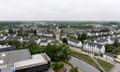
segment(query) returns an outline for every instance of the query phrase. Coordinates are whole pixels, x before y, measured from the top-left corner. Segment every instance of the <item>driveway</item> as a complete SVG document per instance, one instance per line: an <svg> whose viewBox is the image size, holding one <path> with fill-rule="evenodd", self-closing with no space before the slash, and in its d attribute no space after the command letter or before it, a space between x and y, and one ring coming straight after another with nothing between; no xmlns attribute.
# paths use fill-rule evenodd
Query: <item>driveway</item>
<svg viewBox="0 0 120 72"><path fill-rule="evenodd" d="M101 72L92 66L81 60L74 57L71 57L70 61L69 62L80 69L82 72Z"/></svg>

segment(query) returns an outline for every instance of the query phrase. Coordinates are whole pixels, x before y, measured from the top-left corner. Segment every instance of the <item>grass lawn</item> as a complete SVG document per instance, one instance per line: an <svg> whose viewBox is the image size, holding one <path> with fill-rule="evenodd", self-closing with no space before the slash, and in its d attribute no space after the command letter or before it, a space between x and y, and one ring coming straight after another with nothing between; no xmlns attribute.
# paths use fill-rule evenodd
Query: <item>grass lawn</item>
<svg viewBox="0 0 120 72"><path fill-rule="evenodd" d="M92 58L88 56L74 51L72 51L72 56L76 57L86 62L91 65L92 65L97 68L98 68L97 64L91 59Z"/></svg>
<svg viewBox="0 0 120 72"><path fill-rule="evenodd" d="M72 56L76 57L84 61L97 68L98 68L98 65L91 59L92 58L87 55L82 54L74 51L72 51ZM113 65L109 63L99 59L97 59L97 60L102 67L103 67L106 72L110 72L110 71L113 67Z"/></svg>
<svg viewBox="0 0 120 72"><path fill-rule="evenodd" d="M106 72L110 72L110 71L114 66L111 64L99 59L97 59L97 60L102 67L103 67Z"/></svg>

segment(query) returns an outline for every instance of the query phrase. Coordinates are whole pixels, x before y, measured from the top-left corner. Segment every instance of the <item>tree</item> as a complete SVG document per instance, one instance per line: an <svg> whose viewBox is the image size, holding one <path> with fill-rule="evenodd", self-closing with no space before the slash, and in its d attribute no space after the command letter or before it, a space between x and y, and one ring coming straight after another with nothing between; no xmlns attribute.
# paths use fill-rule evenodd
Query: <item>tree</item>
<svg viewBox="0 0 120 72"><path fill-rule="evenodd" d="M0 33L5 35L9 34L5 31L1 31Z"/></svg>
<svg viewBox="0 0 120 72"><path fill-rule="evenodd" d="M77 38L73 35L75 34L68 34L68 37L72 39L76 39Z"/></svg>
<svg viewBox="0 0 120 72"><path fill-rule="evenodd" d="M0 41L0 45L4 45L8 43L4 40L5 41Z"/></svg>
<svg viewBox="0 0 120 72"><path fill-rule="evenodd" d="M68 44L68 42L66 38L63 38L62 42L63 40L63 43Z"/></svg>
<svg viewBox="0 0 120 72"><path fill-rule="evenodd" d="M13 29L10 28L8 31L9 34L13 34L14 33Z"/></svg>
<svg viewBox="0 0 120 72"><path fill-rule="evenodd" d="M29 49L32 55L33 54L40 53L44 51L44 48L42 47L39 46L41 45L35 45L34 47L30 48Z"/></svg>
<svg viewBox="0 0 120 72"><path fill-rule="evenodd" d="M13 39L15 40L8 40L7 42L8 44L16 47L16 48L20 48L21 46L21 42L20 41Z"/></svg>
<svg viewBox="0 0 120 72"><path fill-rule="evenodd" d="M31 40L27 42L23 42L22 44L24 48L28 48L29 49L35 47L37 44L35 41Z"/></svg>
<svg viewBox="0 0 120 72"><path fill-rule="evenodd" d="M87 36L84 32L83 34L79 35L81 34L78 34L78 40L82 41L83 44L84 40L88 39L87 38Z"/></svg>
<svg viewBox="0 0 120 72"><path fill-rule="evenodd" d="M100 30L100 32L109 32L109 29L107 28Z"/></svg>
<svg viewBox="0 0 120 72"><path fill-rule="evenodd" d="M32 55L33 54L44 52L44 47L42 47L34 41L30 40L32 41L24 42L23 41L21 48L24 49L29 49Z"/></svg>
<svg viewBox="0 0 120 72"><path fill-rule="evenodd" d="M74 68L71 68L70 72L78 72L78 68L76 67L72 67Z"/></svg>
<svg viewBox="0 0 120 72"><path fill-rule="evenodd" d="M37 31L35 30L33 31L34 35L37 35Z"/></svg>
<svg viewBox="0 0 120 72"><path fill-rule="evenodd" d="M64 67L64 63L60 62L54 62L54 64L53 62L51 66L55 72L59 72L61 68L62 69Z"/></svg>
<svg viewBox="0 0 120 72"><path fill-rule="evenodd" d="M106 51L107 52L112 52L114 48L112 45L107 44L105 45Z"/></svg>
<svg viewBox="0 0 120 72"><path fill-rule="evenodd" d="M48 54L47 55L51 58L51 60L56 62L61 61L68 61L70 58L70 52L71 54L69 47L68 46L64 44L59 44L61 45L49 45L45 48L44 52Z"/></svg>
<svg viewBox="0 0 120 72"><path fill-rule="evenodd" d="M119 45L119 43L117 39L116 38L113 45L116 47L120 46Z"/></svg>

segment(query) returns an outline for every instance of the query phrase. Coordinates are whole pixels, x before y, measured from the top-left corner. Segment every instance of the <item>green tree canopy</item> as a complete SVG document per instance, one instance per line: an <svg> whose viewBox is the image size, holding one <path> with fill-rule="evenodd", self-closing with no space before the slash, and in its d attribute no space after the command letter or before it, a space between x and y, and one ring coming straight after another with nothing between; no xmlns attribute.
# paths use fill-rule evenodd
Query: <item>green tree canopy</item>
<svg viewBox="0 0 120 72"><path fill-rule="evenodd" d="M8 40L7 42L8 44L16 47L16 48L20 48L21 46L21 42L15 39L13 40Z"/></svg>
<svg viewBox="0 0 120 72"><path fill-rule="evenodd" d="M114 46L117 47L119 46L119 43L117 38L114 42Z"/></svg>
<svg viewBox="0 0 120 72"><path fill-rule="evenodd" d="M60 71L58 70L64 67L64 63L60 62L53 62L51 66L55 72L56 72Z"/></svg>
<svg viewBox="0 0 120 72"><path fill-rule="evenodd" d="M45 48L44 52L48 54L52 61L65 61L70 59L70 50L68 46L64 44L59 44L61 45L49 45Z"/></svg>
<svg viewBox="0 0 120 72"><path fill-rule="evenodd" d="M66 44L68 44L68 42L66 38L63 38L62 42Z"/></svg>
<svg viewBox="0 0 120 72"><path fill-rule="evenodd" d="M87 36L84 32L83 34L79 35L81 34L78 34L78 40L82 41L83 44L84 40L88 39L87 38Z"/></svg>
<svg viewBox="0 0 120 72"><path fill-rule="evenodd" d="M72 67L74 68L71 68L70 72L78 72L78 68L76 67Z"/></svg>

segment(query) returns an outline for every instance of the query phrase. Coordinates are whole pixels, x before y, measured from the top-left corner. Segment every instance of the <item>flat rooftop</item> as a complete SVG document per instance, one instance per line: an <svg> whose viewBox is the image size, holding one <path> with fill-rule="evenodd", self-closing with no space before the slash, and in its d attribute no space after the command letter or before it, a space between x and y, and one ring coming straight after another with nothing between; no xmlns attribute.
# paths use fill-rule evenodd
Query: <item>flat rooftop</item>
<svg viewBox="0 0 120 72"><path fill-rule="evenodd" d="M50 60L50 59L45 53L37 54L31 56L28 49L22 49L24 50L19 50L4 52L0 53L0 69L2 70L3 69L4 70L10 66L16 67L14 68L17 70L18 70L32 67L41 65L48 64L48 63Z"/></svg>
<svg viewBox="0 0 120 72"><path fill-rule="evenodd" d="M46 60L44 56L46 55L44 54L36 54L38 55L34 55L33 54L32 59L28 59L28 60L21 61L14 63L14 65L16 68L16 70L18 70L31 67L37 66L41 65L48 64L48 60Z"/></svg>
<svg viewBox="0 0 120 72"><path fill-rule="evenodd" d="M11 64L15 63L16 62L28 59L31 59L32 57L29 51L30 50L24 49L22 50L15 50L3 52L0 52L0 65Z"/></svg>

